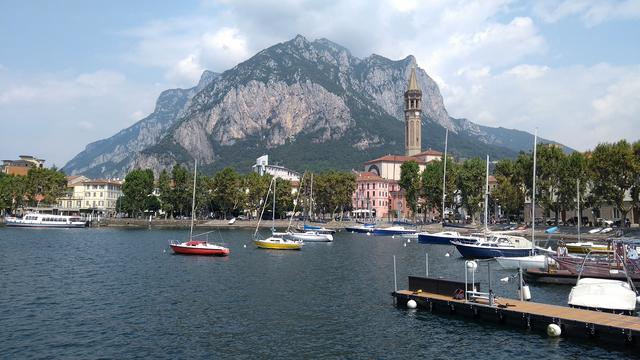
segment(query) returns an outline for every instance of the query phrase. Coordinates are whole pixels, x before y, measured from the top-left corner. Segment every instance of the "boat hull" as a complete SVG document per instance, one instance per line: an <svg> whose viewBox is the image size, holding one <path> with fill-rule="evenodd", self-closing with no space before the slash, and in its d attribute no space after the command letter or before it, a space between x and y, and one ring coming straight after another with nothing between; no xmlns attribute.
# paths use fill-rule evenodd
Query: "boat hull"
<svg viewBox="0 0 640 360"><path fill-rule="evenodd" d="M369 233L373 232L374 228L372 227L368 227L358 226L356 227L346 227L345 230L352 233Z"/></svg>
<svg viewBox="0 0 640 360"><path fill-rule="evenodd" d="M515 257L497 257L496 260L503 269L517 269L521 267L524 269L533 268L537 268L542 269L546 268L548 263L553 260L548 259L545 255L536 255L535 256Z"/></svg>
<svg viewBox="0 0 640 360"><path fill-rule="evenodd" d="M176 254L191 255L196 255L219 256L226 256L230 253L229 249L224 248L222 249L210 249L198 247L189 246L185 246L177 244L170 244L172 249Z"/></svg>
<svg viewBox="0 0 640 360"><path fill-rule="evenodd" d="M447 245L451 245L451 240L453 240L457 239L453 237L439 236L435 234L421 233L419 234L418 235L418 242L422 244L426 244Z"/></svg>
<svg viewBox="0 0 640 360"><path fill-rule="evenodd" d="M332 242L334 237L330 234L318 234L296 233L291 233L285 236L290 239L295 240L306 242Z"/></svg>
<svg viewBox="0 0 640 360"><path fill-rule="evenodd" d="M392 236L397 235L412 234L416 233L416 230L410 229L395 229L375 228L377 229L373 229L372 233L373 235L382 236Z"/></svg>
<svg viewBox="0 0 640 360"><path fill-rule="evenodd" d="M8 227L32 228L84 228L88 225L84 222L80 223L60 224L46 224L24 223L7 222L4 224Z"/></svg>
<svg viewBox="0 0 640 360"><path fill-rule="evenodd" d="M303 247L301 243L275 243L267 241L257 240L254 241L257 247L265 249L288 250L299 250Z"/></svg>
<svg viewBox="0 0 640 360"><path fill-rule="evenodd" d="M531 248L495 247L488 247L471 244L465 244L456 242L454 245L463 258L472 259L479 259L501 257L525 257L531 254Z"/></svg>

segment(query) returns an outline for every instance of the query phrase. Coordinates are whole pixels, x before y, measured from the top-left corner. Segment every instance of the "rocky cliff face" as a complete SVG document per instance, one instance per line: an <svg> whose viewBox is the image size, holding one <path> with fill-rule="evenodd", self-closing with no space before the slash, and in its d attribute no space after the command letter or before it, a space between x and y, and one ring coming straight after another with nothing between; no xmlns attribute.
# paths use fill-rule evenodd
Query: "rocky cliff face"
<svg viewBox="0 0 640 360"><path fill-rule="evenodd" d="M403 144L404 94L411 69L416 63L413 55L396 62L375 54L360 60L343 47L324 39L311 42L299 35L292 40L267 48L248 60L221 74L205 71L198 85L190 89L166 90L159 98L154 112L146 118L108 139L91 144L64 167L67 173L103 177L122 176L135 167L152 168L157 172L171 167L178 162L192 162L195 158L209 170L230 165L246 171L258 155L265 153L275 154L290 167L305 168L360 168L363 161L385 153L401 153ZM509 139L510 130L502 129L498 131L477 125L467 120L451 119L447 113L437 85L424 70L418 68L418 81L423 93L423 147L442 148L443 126L455 134L453 142L459 142L459 155L466 156L488 153L498 157L511 156L524 147Z"/></svg>

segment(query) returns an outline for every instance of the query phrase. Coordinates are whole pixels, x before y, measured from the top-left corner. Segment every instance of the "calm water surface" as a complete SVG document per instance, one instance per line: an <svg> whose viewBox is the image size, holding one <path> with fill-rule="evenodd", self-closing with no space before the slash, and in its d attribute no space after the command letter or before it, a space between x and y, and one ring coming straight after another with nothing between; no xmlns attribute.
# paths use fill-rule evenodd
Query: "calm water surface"
<svg viewBox="0 0 640 360"><path fill-rule="evenodd" d="M223 230L210 239L221 237L231 250L231 256L224 258L173 255L167 246L169 239L184 239L186 230L50 229L22 229L0 228L0 358L355 358L412 358L441 359L478 357L496 359L611 359L633 356L629 349L599 347L589 343L547 338L541 334L394 307L390 293L393 289L393 255L397 255L399 288L406 288L406 274L425 274L425 252L429 252L430 274L464 280L464 263L451 247L421 245L400 239L339 233L332 244L307 244L302 251L277 251L256 249L250 241L251 231ZM535 300L564 305L570 288L563 286L534 286L532 291ZM492 278L498 295L515 297L516 283L501 284L496 280L514 273L496 270ZM486 268L480 267L477 274L481 281L487 281Z"/></svg>

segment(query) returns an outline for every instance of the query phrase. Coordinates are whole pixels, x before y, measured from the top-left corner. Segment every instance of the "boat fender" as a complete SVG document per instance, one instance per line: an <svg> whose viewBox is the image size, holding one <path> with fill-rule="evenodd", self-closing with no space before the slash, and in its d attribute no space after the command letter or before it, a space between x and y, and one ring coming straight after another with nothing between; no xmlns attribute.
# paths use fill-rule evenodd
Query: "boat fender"
<svg viewBox="0 0 640 360"><path fill-rule="evenodd" d="M560 336L562 331L560 326L554 323L552 323L547 326L547 335L551 337L556 337Z"/></svg>
<svg viewBox="0 0 640 360"><path fill-rule="evenodd" d="M523 299L526 301L530 301L531 299L531 292L529 286L525 284L522 289L523 291Z"/></svg>

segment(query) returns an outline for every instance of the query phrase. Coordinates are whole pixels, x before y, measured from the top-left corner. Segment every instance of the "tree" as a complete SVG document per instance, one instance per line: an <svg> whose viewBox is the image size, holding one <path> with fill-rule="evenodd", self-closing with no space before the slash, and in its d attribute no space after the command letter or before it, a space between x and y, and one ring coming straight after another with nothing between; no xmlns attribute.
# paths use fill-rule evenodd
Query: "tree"
<svg viewBox="0 0 640 360"><path fill-rule="evenodd" d="M26 177L26 187L28 200L32 203L37 203L52 204L56 203L58 198L62 196L66 190L67 181L65 175L61 172L55 169L38 168L30 169Z"/></svg>
<svg viewBox="0 0 640 360"><path fill-rule="evenodd" d="M565 171L562 170L565 165L565 155L560 147L546 144L539 144L537 147L536 193L537 201L544 209L546 214L553 210L555 214L555 223L557 226L560 212L563 209L563 203L559 201L559 191L561 186L562 176Z"/></svg>
<svg viewBox="0 0 640 360"><path fill-rule="evenodd" d="M417 210L420 185L419 164L415 161L409 161L402 164L400 168L401 172L400 176L399 185L405 192L405 196L408 206L411 210L414 221L416 216Z"/></svg>
<svg viewBox="0 0 640 360"><path fill-rule="evenodd" d="M632 146L626 140L622 140L616 143L603 143L598 145L591 154L589 165L593 178L593 186L592 191L596 197L615 207L620 212L621 218L621 225L625 224L627 214L632 208L633 204L625 204L625 195L627 191L631 191L633 186L636 184L638 167Z"/></svg>
<svg viewBox="0 0 640 360"><path fill-rule="evenodd" d="M172 170L172 177L174 185L171 194L171 203L174 211L183 216L191 211L192 187L192 176L185 168L178 164L176 164Z"/></svg>
<svg viewBox="0 0 640 360"><path fill-rule="evenodd" d="M172 201L172 196L171 179L167 171L163 170L160 174L158 180L159 200L160 204L160 208L165 214L165 219L169 216L173 216L174 205Z"/></svg>
<svg viewBox="0 0 640 360"><path fill-rule="evenodd" d="M244 201L244 208L249 210L249 214L258 213L258 215L261 208L263 200L268 190L271 179L270 175L266 174L262 176L255 172L250 172L242 178L242 188L245 192Z"/></svg>
<svg viewBox="0 0 640 360"><path fill-rule="evenodd" d="M141 215L144 210L146 210L145 205L149 204L147 199L149 196L153 196L154 178L152 170L148 169L142 170L137 169L132 171L125 177L125 181L122 187L122 191L125 198L123 201L123 207L128 210L129 213L135 215Z"/></svg>
<svg viewBox="0 0 640 360"><path fill-rule="evenodd" d="M320 210L321 214L331 213L332 220L338 211L343 211L352 207L352 195L356 188L356 176L352 173L339 172L331 170L318 174L314 176L314 201L317 205L315 211Z"/></svg>
<svg viewBox="0 0 640 360"><path fill-rule="evenodd" d="M519 219L524 206L525 186L519 175L520 169L516 161L511 159L502 159L497 162L494 170L494 174L497 184L491 193L491 197L495 203L499 205L506 218L509 219L514 215Z"/></svg>
<svg viewBox="0 0 640 360"><path fill-rule="evenodd" d="M235 210L242 201L244 195L244 191L242 191L240 175L232 168L228 167L214 175L211 182L211 199L223 213L225 218L227 214Z"/></svg>
<svg viewBox="0 0 640 360"><path fill-rule="evenodd" d="M424 205L425 209L425 217L427 212L436 209L440 212L444 222L444 214L442 214L442 204L443 182L444 163L440 161L432 161L426 165L425 169L422 174L422 179L421 194L425 201ZM450 159L447 164L445 207L454 208L456 186L456 166Z"/></svg>
<svg viewBox="0 0 640 360"><path fill-rule="evenodd" d="M458 188L460 191L462 206L466 209L468 214L472 216L472 222L475 223L475 215L480 210L482 201L483 201L485 189L485 172L486 162L478 158L474 158L466 161L459 168L457 180Z"/></svg>

